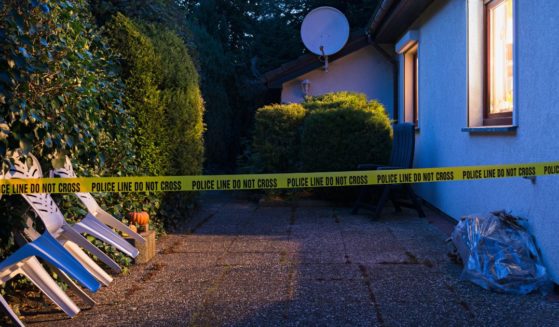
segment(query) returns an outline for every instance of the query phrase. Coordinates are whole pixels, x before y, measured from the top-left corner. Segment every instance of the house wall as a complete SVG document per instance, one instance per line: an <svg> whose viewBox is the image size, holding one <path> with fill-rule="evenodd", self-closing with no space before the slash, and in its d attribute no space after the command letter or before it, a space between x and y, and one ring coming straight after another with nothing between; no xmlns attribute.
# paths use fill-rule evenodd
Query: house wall
<svg viewBox="0 0 559 327"><path fill-rule="evenodd" d="M367 46L335 61L330 64L328 73L321 68L314 70L295 79L287 82L283 84L281 99L283 103L301 103L304 99L304 95L302 91L301 84L303 80L307 79L311 82L310 93L314 96L336 91L350 91L363 93L367 95L368 99L378 99L385 107L388 114L392 117L394 105L394 79L393 75L392 64L376 50L371 46Z"/></svg>
<svg viewBox="0 0 559 327"><path fill-rule="evenodd" d="M559 33L555 33L559 20L554 13L559 12L559 1L546 0L538 1L515 0L516 33L515 38L515 122L519 125L515 134L495 133L473 134L461 130L468 125L468 40L467 3L474 0L442 0L434 3L411 28L419 31L419 129L416 140L415 167L434 167L559 161L559 60L555 59L559 48ZM528 219L531 230L543 254L544 260L555 282L559 281L559 177L537 177L535 184L528 180L520 178L467 182L440 183L416 185L417 192L422 197L457 220L464 215L505 209ZM403 87L401 75L400 82L400 95ZM404 110L400 105L400 118Z"/></svg>

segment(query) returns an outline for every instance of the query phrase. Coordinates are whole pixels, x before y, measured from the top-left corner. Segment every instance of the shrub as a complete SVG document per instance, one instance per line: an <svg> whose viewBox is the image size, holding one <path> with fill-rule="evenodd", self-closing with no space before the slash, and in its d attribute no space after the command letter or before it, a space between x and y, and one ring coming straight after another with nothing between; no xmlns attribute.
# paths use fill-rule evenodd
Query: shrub
<svg viewBox="0 0 559 327"><path fill-rule="evenodd" d="M391 148L391 128L389 119L382 105L376 101L367 102L365 95L344 92L340 92L309 99L303 105L310 110L304 124L301 143L301 158L304 171L333 171L354 170L359 163L387 163Z"/></svg>
<svg viewBox="0 0 559 327"><path fill-rule="evenodd" d="M300 130L306 114L305 108L298 104L293 104L281 105L277 104L264 107L257 110L255 121L255 129L253 145L254 157L254 164L259 172L290 172L298 170L299 162Z"/></svg>
<svg viewBox="0 0 559 327"><path fill-rule="evenodd" d="M188 22L188 26L191 31L189 44L192 44L192 54L199 67L201 78L201 87L203 96L207 100L204 120L207 126L205 133L206 155L207 161L211 164L224 166L228 164L236 151L235 146L234 120L235 114L230 97L231 90L237 87L232 82L234 74L232 63L234 59L223 47L217 38L209 34L205 28L196 23Z"/></svg>
<svg viewBox="0 0 559 327"><path fill-rule="evenodd" d="M134 139L139 156L138 163L142 169L144 174L153 175L162 175L166 170L167 160L162 154L163 150L161 137L164 131L162 120L164 112L160 99L160 91L158 87L160 77L155 74L156 67L160 65L160 60L150 39L140 31L139 27L131 20L118 12L106 26L108 34L111 39L111 44L121 58L120 62L121 68L120 74L126 83L125 103L136 120L137 124Z"/></svg>
<svg viewBox="0 0 559 327"><path fill-rule="evenodd" d="M122 74L126 84L126 103L138 123L137 134L134 139L139 157L138 163L142 169L144 175L192 175L201 174L204 154L203 133L203 114L204 108L199 86L199 77L185 44L174 32L160 25L148 24L141 21L134 21L119 13L107 24L108 33L112 38L112 44L121 56ZM165 223L173 223L184 217L193 197L192 193L150 195L146 202L156 203L158 212Z"/></svg>
<svg viewBox="0 0 559 327"><path fill-rule="evenodd" d="M364 108L369 105L365 94L361 93L355 93L344 91L338 92L328 93L320 96L312 97L308 97L303 104L305 108L310 111L316 110L337 109L341 109Z"/></svg>
<svg viewBox="0 0 559 327"><path fill-rule="evenodd" d="M204 154L203 134L204 130L203 121L204 105L199 86L199 77L186 45L173 31L166 29L162 26L153 24L145 25L141 28L151 39L159 59L160 64L155 69L155 74L160 77L159 86L161 93L161 102L164 112L163 120L165 132L162 136L165 138L165 155L169 165L166 175L194 175L201 174Z"/></svg>
<svg viewBox="0 0 559 327"><path fill-rule="evenodd" d="M163 107L164 115L161 120L164 125L164 132L161 136L163 151L162 155L167 163L165 175L198 175L202 173L204 154L203 125L204 105L199 86L199 76L186 46L176 33L160 25L150 24L141 24L142 30L151 39L161 64L155 67L155 74L159 77L160 101ZM184 216L196 194L189 192L166 194L160 212L167 222L175 221Z"/></svg>
<svg viewBox="0 0 559 327"><path fill-rule="evenodd" d="M46 172L51 168L48 164L57 157L69 155L73 158L77 172L81 175L94 175L98 174L117 175L129 170L135 171L134 165L129 158L135 157L129 132L134 130L135 122L122 105L123 85L115 70L114 58L101 34L93 22L86 1L78 0L69 2L55 0L44 2L26 0L9 0L0 3L0 38L2 42L0 49L0 154L4 160L6 152L20 148L37 156ZM12 228L17 229L23 226L22 213L29 208L20 196L4 196L0 203L0 259L5 253L5 245L12 244L11 236ZM122 207L122 201L112 201L113 197L101 198L101 204L118 217L118 212ZM65 197L62 210L68 216L82 216L81 208L66 205L71 197ZM122 158L112 158L112 153L118 153Z"/></svg>

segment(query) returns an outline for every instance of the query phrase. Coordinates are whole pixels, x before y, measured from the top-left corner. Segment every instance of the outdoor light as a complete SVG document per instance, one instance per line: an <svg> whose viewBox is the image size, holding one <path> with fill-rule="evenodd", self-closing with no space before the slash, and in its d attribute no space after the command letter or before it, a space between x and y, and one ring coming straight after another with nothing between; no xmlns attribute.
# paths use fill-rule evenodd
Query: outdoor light
<svg viewBox="0 0 559 327"><path fill-rule="evenodd" d="M311 82L307 79L306 79L301 82L302 91L305 96L309 96L310 94L310 90Z"/></svg>

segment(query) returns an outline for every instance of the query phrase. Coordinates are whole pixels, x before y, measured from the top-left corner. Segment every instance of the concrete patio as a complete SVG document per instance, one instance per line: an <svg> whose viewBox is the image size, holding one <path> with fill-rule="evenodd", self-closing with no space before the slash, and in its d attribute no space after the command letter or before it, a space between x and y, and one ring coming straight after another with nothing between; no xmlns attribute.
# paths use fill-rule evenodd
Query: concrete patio
<svg viewBox="0 0 559 327"><path fill-rule="evenodd" d="M373 221L366 215L351 215L349 209L302 202L292 206L269 207L228 195L210 194L203 197L202 206L190 226L192 233L181 231L162 238L158 243L159 254L151 263L132 267L129 275L117 277L111 286L94 295L98 305L84 310L73 321L52 310L27 316L25 321L31 326L340 326L553 326L559 322L559 304L547 302L542 295L514 296L492 293L459 279L461 267L451 262L447 255L446 235L430 222L439 214L427 209L428 219L416 218L411 211L393 215L390 208L381 220Z"/></svg>

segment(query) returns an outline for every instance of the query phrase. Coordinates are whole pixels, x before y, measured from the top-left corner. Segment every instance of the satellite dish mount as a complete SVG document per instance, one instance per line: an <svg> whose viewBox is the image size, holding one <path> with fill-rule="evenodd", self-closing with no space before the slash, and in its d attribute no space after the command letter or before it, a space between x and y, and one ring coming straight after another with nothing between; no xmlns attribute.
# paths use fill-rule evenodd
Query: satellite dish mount
<svg viewBox="0 0 559 327"><path fill-rule="evenodd" d="M324 63L324 70L328 72L329 62L328 57L342 50L348 40L350 30L348 21L344 14L336 8L326 6L315 9L308 13L303 22L301 29L301 37L307 49L313 53L319 56L319 60Z"/></svg>

